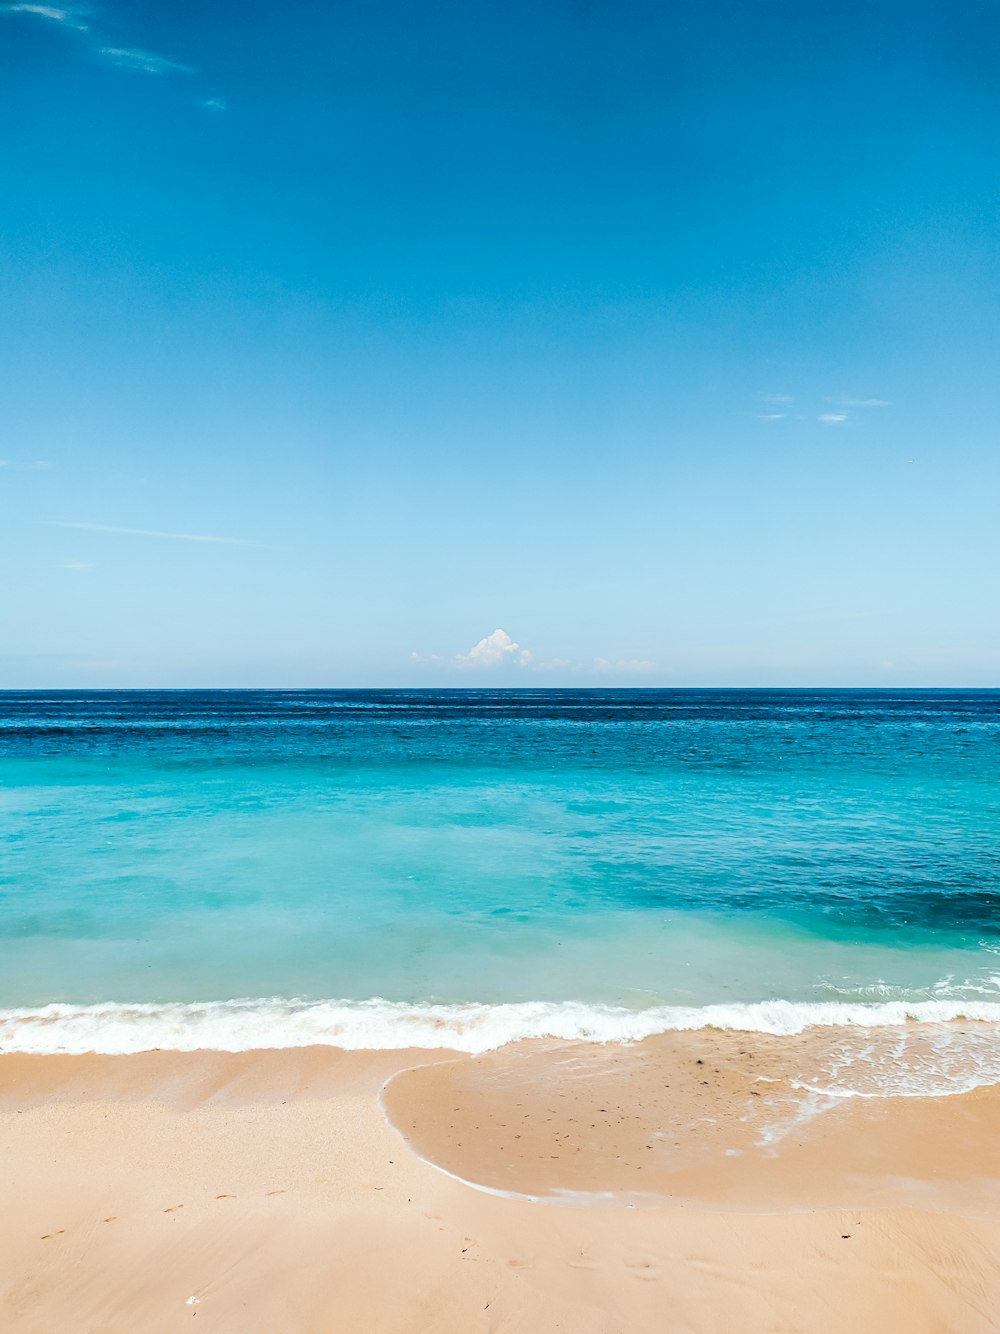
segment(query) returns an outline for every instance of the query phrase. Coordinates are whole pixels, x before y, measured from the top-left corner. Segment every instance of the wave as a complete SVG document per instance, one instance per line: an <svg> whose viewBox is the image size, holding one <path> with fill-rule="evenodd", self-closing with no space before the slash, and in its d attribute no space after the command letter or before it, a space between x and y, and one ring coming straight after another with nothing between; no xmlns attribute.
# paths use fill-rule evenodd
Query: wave
<svg viewBox="0 0 1000 1334"><path fill-rule="evenodd" d="M316 1001L272 998L193 1003L105 1003L89 1005L51 1004L40 1008L0 1010L0 1053L49 1054L131 1054L153 1050L234 1052L325 1045L347 1050L447 1049L478 1055L527 1038L546 1038L603 1043L628 1043L661 1033L710 1028L790 1036L810 1029L843 1026L870 1028L920 1023L1000 1022L1000 1002L944 1000L861 1002L795 1002L783 1000L688 1007L667 1006L638 1010L582 1003L414 1004L376 999L361 1001Z"/></svg>

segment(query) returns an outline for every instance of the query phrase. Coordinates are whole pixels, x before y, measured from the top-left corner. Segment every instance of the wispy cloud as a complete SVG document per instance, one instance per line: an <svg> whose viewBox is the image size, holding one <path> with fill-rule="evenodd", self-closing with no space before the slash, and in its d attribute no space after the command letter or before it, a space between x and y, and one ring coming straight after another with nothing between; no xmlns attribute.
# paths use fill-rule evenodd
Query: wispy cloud
<svg viewBox="0 0 1000 1334"><path fill-rule="evenodd" d="M204 109L211 112L220 113L228 110L228 103L223 97L217 96L206 98L198 99L198 104Z"/></svg>
<svg viewBox="0 0 1000 1334"><path fill-rule="evenodd" d="M259 546L256 542L246 539L224 536L155 530L78 521L47 521L47 526L101 533L188 542L224 545L249 546Z"/></svg>
<svg viewBox="0 0 1000 1334"><path fill-rule="evenodd" d="M89 25L83 19L83 12L77 7L57 7L43 4L23 3L8 3L0 5L0 13L29 15L80 31L88 31Z"/></svg>
<svg viewBox="0 0 1000 1334"><path fill-rule="evenodd" d="M816 415L815 420L826 426L838 425L847 421L852 411L891 407L891 401L879 398L853 398L840 395L827 395L819 402L831 405L829 409ZM753 417L760 422L771 423L794 417L797 421L810 420L808 400L799 403L799 411L791 412L788 407L796 401L793 395L765 393L758 393L756 397L759 403L767 405L767 410L754 412Z"/></svg>
<svg viewBox="0 0 1000 1334"><path fill-rule="evenodd" d="M466 654L457 654L455 661L461 666L467 668L490 668L508 664L515 664L522 667L529 666L533 659L531 652L514 641L505 630L498 627L495 631L479 640Z"/></svg>
<svg viewBox="0 0 1000 1334"><path fill-rule="evenodd" d="M190 74L195 72L192 67L138 48L106 46L99 48L99 54L115 65L129 70L157 75L172 73Z"/></svg>
<svg viewBox="0 0 1000 1334"><path fill-rule="evenodd" d="M83 39L87 48L103 62L124 70L158 76L174 74L181 75L194 75L197 71L188 64L143 48L113 41L115 25L101 22L99 12L91 8L78 5L56 5L30 2L30 0L10 0L0 4L0 15L22 15L91 35ZM206 110L217 112L227 110L226 100L219 95L197 99L198 104ZM98 32L92 31L93 24L97 26Z"/></svg>

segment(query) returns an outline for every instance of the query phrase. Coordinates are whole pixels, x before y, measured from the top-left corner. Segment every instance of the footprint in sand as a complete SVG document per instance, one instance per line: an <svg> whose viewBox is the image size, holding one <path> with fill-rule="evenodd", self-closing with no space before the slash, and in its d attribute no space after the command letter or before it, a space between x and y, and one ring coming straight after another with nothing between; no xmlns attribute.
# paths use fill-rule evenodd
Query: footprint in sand
<svg viewBox="0 0 1000 1334"><path fill-rule="evenodd" d="M273 1196L282 1194L287 1192L283 1189L276 1189L265 1192L265 1196Z"/></svg>
<svg viewBox="0 0 1000 1334"><path fill-rule="evenodd" d="M169 1207L163 1210L164 1213L172 1213L184 1207L183 1203L176 1206Z"/></svg>
<svg viewBox="0 0 1000 1334"><path fill-rule="evenodd" d="M46 1240L54 1238L52 1237L63 1235L66 1230L62 1229L52 1234L45 1234L39 1239Z"/></svg>
<svg viewBox="0 0 1000 1334"><path fill-rule="evenodd" d="M234 1194L227 1193L218 1194L215 1198L217 1200L236 1198Z"/></svg>

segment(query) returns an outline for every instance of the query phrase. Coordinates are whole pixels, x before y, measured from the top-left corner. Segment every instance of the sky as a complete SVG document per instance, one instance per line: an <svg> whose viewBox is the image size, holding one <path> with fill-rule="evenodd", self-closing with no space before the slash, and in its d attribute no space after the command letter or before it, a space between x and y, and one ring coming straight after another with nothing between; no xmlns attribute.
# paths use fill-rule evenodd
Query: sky
<svg viewBox="0 0 1000 1334"><path fill-rule="evenodd" d="M69 3L0 3L0 687L243 686L1000 686L1000 78L1000 8L990 2L848 0L308 0L294 7L226 0Z"/></svg>

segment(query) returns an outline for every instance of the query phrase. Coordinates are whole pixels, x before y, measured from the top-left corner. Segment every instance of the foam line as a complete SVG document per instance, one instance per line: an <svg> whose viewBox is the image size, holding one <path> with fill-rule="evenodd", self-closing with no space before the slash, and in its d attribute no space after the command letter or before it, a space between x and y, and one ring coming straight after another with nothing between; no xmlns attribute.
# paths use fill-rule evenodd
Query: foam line
<svg viewBox="0 0 1000 1334"><path fill-rule="evenodd" d="M0 1010L0 1052L46 1054L128 1054L158 1049L177 1051L217 1050L227 1052L326 1045L349 1050L448 1049L477 1054L526 1038L550 1038L608 1043L635 1041L659 1033L713 1028L781 1035L797 1034L811 1028L846 1025L866 1027L955 1021L1000 1022L1000 1002L927 1000L870 1003L774 1001L694 1007L669 1006L637 1010L575 1002L431 1005L385 1001L315 1001L271 998L195 1003L128 1004L111 1002L92 1005L51 1004L40 1008Z"/></svg>

